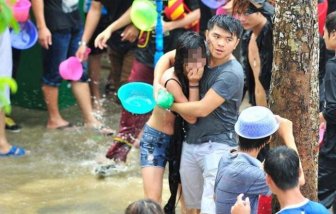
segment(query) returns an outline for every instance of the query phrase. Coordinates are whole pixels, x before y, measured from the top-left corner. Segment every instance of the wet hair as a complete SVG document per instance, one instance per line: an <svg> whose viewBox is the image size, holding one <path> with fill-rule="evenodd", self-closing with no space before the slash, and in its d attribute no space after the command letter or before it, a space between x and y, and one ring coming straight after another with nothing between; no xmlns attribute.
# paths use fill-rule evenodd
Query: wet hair
<svg viewBox="0 0 336 214"><path fill-rule="evenodd" d="M254 5L249 2L251 1L247 0L233 0L232 9L232 14L242 14L244 13L251 7L256 9Z"/></svg>
<svg viewBox="0 0 336 214"><path fill-rule="evenodd" d="M174 126L174 133L172 137L171 141L167 149L167 158L169 166L168 168L169 170L168 176L169 184L171 195L167 203L164 208L166 213L174 213L176 204L176 200L178 188L178 184L180 183L180 176L179 172L182 149L182 145L187 129L187 124L185 120L178 114L175 119ZM201 48L202 56L204 58L206 58L206 47L205 42L202 36L195 32L189 31L184 33L178 38L176 48L175 62L174 67L174 72L181 84L183 93L187 97L189 97L189 82L184 72L184 66L189 55L188 54L189 50L193 49L197 49Z"/></svg>
<svg viewBox="0 0 336 214"><path fill-rule="evenodd" d="M275 12L274 7L273 5L266 1L260 2L258 8L253 4L252 4L250 0L234 0L232 6L232 13L233 15L238 14L250 14L254 13L259 12L271 22L272 22L272 17L273 17Z"/></svg>
<svg viewBox="0 0 336 214"><path fill-rule="evenodd" d="M143 200L139 200L132 203L126 208L125 213L126 214L164 214L164 213L160 205L156 202L150 199L141 199Z"/></svg>
<svg viewBox="0 0 336 214"><path fill-rule="evenodd" d="M206 47L204 39L198 33L190 31L188 31L179 36L176 46L176 51L174 68L174 72L180 82L182 86L182 90L185 96L188 97L189 95L189 83L187 78L184 72L184 66L189 55L189 51L192 49L197 49L201 48L202 56L204 58L206 58Z"/></svg>
<svg viewBox="0 0 336 214"><path fill-rule="evenodd" d="M272 179L278 188L285 191L293 188L297 186L299 182L299 176L300 166L299 157L296 151L284 146L280 146L269 151L265 159L264 166L264 170Z"/></svg>
<svg viewBox="0 0 336 214"><path fill-rule="evenodd" d="M235 35L238 39L241 37L243 30L242 26L240 22L240 21L229 15L225 15L221 14L223 15L216 15L211 18L208 22L207 29L210 30L211 30L216 26L220 28L221 28L227 32L231 33L231 35Z"/></svg>
<svg viewBox="0 0 336 214"><path fill-rule="evenodd" d="M332 33L334 31L336 31L336 11L335 11L331 13L327 16L325 24L325 27L328 33L328 35L329 37L331 32Z"/></svg>
<svg viewBox="0 0 336 214"><path fill-rule="evenodd" d="M270 139L270 136L264 138L258 139L249 139L239 136L239 146L240 150L245 151L249 151L253 149L258 149L264 147Z"/></svg>

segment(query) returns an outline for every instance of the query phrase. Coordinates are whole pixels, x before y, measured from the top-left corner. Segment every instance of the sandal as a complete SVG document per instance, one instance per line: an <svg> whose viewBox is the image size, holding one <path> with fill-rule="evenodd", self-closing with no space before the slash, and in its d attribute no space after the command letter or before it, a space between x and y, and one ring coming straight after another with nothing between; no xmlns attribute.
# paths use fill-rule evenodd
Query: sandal
<svg viewBox="0 0 336 214"><path fill-rule="evenodd" d="M20 147L14 146L12 146L10 150L6 153L0 153L0 157L17 157L24 156L26 153L25 149L24 149Z"/></svg>

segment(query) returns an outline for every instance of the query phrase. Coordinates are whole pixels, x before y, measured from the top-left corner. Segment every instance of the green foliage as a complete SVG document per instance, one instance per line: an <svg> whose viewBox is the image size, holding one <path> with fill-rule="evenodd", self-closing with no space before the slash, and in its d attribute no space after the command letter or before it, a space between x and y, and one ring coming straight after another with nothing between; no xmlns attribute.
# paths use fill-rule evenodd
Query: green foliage
<svg viewBox="0 0 336 214"><path fill-rule="evenodd" d="M16 93L17 89L17 85L16 81L12 78L8 77L0 77L0 106L6 114L9 114L11 111L11 107L9 101L6 96L5 94L6 92L6 86L10 86L9 87L12 92L12 93Z"/></svg>
<svg viewBox="0 0 336 214"><path fill-rule="evenodd" d="M4 32L7 28L7 27L11 27L14 31L18 32L19 30L19 25L15 19L12 12L11 8L7 5L6 0L0 0L0 34ZM16 2L12 0L9 2L13 3Z"/></svg>

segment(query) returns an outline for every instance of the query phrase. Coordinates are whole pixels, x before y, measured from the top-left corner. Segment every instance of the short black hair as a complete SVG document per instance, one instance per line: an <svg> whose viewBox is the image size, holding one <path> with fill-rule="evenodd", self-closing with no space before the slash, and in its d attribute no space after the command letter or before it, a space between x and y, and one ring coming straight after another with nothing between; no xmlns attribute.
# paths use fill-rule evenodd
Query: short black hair
<svg viewBox="0 0 336 214"><path fill-rule="evenodd" d="M264 137L266 138L256 139L249 139L239 136L239 149L243 151L249 151L253 149L257 149L261 148L270 140L270 136Z"/></svg>
<svg viewBox="0 0 336 214"><path fill-rule="evenodd" d="M209 20L207 25L207 29L210 30L214 28L214 26L217 26L237 37L239 40L242 34L243 30L241 23L240 22L240 21L229 15L225 15L221 14L223 15L215 15Z"/></svg>
<svg viewBox="0 0 336 214"><path fill-rule="evenodd" d="M326 30L327 28L328 36L330 36L330 33L336 30L336 11L335 11L331 13L327 16L325 26Z"/></svg>
<svg viewBox="0 0 336 214"><path fill-rule="evenodd" d="M299 182L300 164L299 157L296 151L285 146L281 146L270 150L265 159L264 166L264 170L272 179L279 189L286 191L293 188L297 186Z"/></svg>
<svg viewBox="0 0 336 214"><path fill-rule="evenodd" d="M125 213L126 214L164 214L164 213L160 205L156 202L150 199L141 199L143 200L139 200L132 203L126 208Z"/></svg>

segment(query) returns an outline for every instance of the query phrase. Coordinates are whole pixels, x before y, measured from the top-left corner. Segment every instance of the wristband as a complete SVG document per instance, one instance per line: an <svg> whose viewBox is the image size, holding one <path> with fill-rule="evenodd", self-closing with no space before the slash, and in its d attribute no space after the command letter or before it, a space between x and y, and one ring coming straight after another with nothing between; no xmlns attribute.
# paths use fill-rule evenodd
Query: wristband
<svg viewBox="0 0 336 214"><path fill-rule="evenodd" d="M199 88L199 85L189 85L189 88Z"/></svg>
<svg viewBox="0 0 336 214"><path fill-rule="evenodd" d="M87 46L87 43L84 41L79 41L78 44L80 46Z"/></svg>

